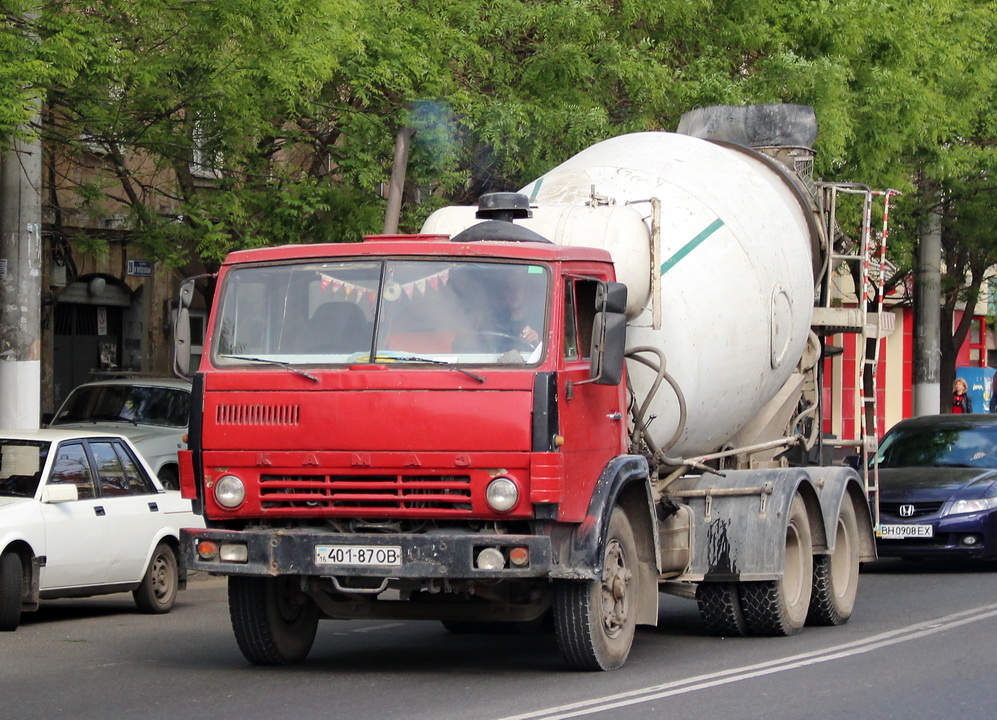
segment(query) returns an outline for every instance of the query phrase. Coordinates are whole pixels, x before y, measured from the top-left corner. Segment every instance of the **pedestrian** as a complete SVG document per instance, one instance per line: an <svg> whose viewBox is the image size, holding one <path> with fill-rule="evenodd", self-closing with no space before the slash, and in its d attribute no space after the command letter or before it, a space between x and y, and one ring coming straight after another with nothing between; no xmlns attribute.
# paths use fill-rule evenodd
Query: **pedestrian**
<svg viewBox="0 0 997 720"><path fill-rule="evenodd" d="M972 414L972 400L968 394L968 386L965 380L961 378L956 378L953 388L953 399L951 412L954 414Z"/></svg>

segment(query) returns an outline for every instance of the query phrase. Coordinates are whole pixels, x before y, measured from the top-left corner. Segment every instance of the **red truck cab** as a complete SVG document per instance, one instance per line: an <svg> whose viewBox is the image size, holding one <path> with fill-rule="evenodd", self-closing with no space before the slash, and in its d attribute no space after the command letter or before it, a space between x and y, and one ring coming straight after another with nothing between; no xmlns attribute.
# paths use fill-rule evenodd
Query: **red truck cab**
<svg viewBox="0 0 997 720"><path fill-rule="evenodd" d="M455 628L462 622L538 620L555 600L551 582L600 584L611 512L623 493L633 496L649 535L654 523L645 458L630 454L623 363L625 287L616 283L609 254L602 250L555 246L538 237L520 241L465 241L436 236L374 236L359 244L301 245L234 252L221 267L201 364L195 376L190 448L183 459L182 490L201 509L208 527L183 533L190 569L229 575L234 632L247 659L263 664L290 662L307 655L318 617L408 617L441 619ZM297 608L305 620L273 622L275 606ZM632 637L635 609L619 622Z"/></svg>

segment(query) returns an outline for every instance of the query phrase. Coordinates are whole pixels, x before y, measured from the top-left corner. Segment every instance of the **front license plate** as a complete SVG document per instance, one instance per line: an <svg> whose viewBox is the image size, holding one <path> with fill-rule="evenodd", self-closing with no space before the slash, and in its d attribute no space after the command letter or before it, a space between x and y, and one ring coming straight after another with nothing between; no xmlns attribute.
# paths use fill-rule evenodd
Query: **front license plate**
<svg viewBox="0 0 997 720"><path fill-rule="evenodd" d="M933 526L929 524L895 524L887 525L881 525L882 539L930 538L933 538Z"/></svg>
<svg viewBox="0 0 997 720"><path fill-rule="evenodd" d="M315 562L319 565L332 565L362 567L402 566L402 555L400 546L371 546L317 545L315 549Z"/></svg>

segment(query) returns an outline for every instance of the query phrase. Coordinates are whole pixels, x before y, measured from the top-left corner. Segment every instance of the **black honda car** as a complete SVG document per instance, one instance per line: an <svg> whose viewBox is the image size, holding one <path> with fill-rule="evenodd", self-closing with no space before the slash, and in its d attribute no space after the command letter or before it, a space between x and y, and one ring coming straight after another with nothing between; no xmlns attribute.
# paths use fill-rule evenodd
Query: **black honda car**
<svg viewBox="0 0 997 720"><path fill-rule="evenodd" d="M879 469L881 534L877 540L879 556L915 558L949 555L985 560L997 560L997 415L956 415L920 416L899 422L884 436L879 449Z"/></svg>

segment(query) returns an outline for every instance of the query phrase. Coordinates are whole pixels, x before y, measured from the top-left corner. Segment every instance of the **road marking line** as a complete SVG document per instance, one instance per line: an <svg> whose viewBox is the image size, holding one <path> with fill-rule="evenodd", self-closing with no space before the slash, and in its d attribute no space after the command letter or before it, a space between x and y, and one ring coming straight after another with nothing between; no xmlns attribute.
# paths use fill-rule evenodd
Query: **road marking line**
<svg viewBox="0 0 997 720"><path fill-rule="evenodd" d="M563 720L693 692L700 690L862 654L893 645L925 637L946 630L997 616L997 604L990 604L873 636L865 639L785 658L686 679L626 692L507 717L499 720Z"/></svg>

